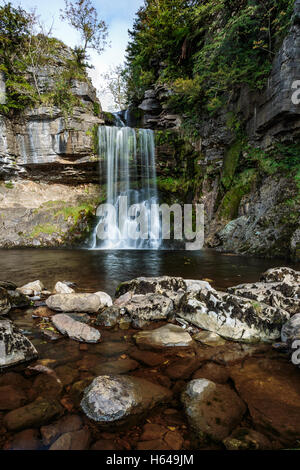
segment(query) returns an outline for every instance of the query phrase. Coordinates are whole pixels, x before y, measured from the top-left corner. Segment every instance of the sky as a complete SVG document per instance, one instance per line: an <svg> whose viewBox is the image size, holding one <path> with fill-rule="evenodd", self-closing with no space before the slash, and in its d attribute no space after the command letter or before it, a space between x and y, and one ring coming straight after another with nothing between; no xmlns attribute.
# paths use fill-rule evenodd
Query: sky
<svg viewBox="0 0 300 470"><path fill-rule="evenodd" d="M107 72L109 68L123 63L125 59L125 51L128 40L128 29L132 28L135 14L144 3L144 0L91 0L97 10L100 18L107 22L109 33L109 40L111 44L100 56L92 51L88 51L92 62L95 68L88 72L91 77L94 85L98 90L98 95L104 110L113 111L113 103L112 98L108 95L103 95L103 91L104 81L102 75ZM53 23L52 35L61 40L71 47L80 44L80 36L74 29L65 22L60 21L60 11L64 6L64 0L10 0L15 7L19 5L28 11L36 8L36 12L40 17L41 22L45 25L47 32Z"/></svg>

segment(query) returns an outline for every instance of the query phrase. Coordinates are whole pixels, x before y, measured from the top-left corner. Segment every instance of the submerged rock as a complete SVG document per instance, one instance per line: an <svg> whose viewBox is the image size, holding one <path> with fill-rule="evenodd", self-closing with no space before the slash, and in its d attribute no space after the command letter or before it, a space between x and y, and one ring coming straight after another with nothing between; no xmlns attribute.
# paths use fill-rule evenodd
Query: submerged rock
<svg viewBox="0 0 300 470"><path fill-rule="evenodd" d="M84 396L81 402L81 406L86 415L92 420L104 424L123 422L130 418L136 417L149 411L158 405L166 403L171 399L172 394L168 389L137 377L123 376L101 376L96 378L84 392Z"/></svg>
<svg viewBox="0 0 300 470"><path fill-rule="evenodd" d="M36 280L38 281L31 282L17 289L20 292L25 295L32 296L36 296L40 295L43 290L44 290L44 286L42 282L40 280Z"/></svg>
<svg viewBox="0 0 300 470"><path fill-rule="evenodd" d="M64 335L66 335L70 338L77 341L89 343L96 343L100 340L101 336L100 332L98 330L78 321L74 320L67 315L63 314L58 314L51 318L52 322L57 330Z"/></svg>
<svg viewBox="0 0 300 470"><path fill-rule="evenodd" d="M49 450L56 451L62 450L69 451L69 450L80 451L87 450L89 446L91 435L90 431L87 429L82 429L80 430L66 433L61 435L52 445Z"/></svg>
<svg viewBox="0 0 300 470"><path fill-rule="evenodd" d="M83 426L82 420L80 416L74 415L67 415L55 423L46 426L42 426L40 430L43 442L47 446L52 444L56 440L63 434L80 430Z"/></svg>
<svg viewBox="0 0 300 470"><path fill-rule="evenodd" d="M300 436L300 378L299 371L286 361L277 361L265 359L259 359L255 358L246 360L242 368L238 365L234 367L230 368L230 375L240 396L247 404L251 417L256 429L262 432L267 436L280 442L284 445L295 445Z"/></svg>
<svg viewBox="0 0 300 470"><path fill-rule="evenodd" d="M206 379L197 379L190 381L182 395L182 400L188 420L191 426L195 431L198 439L207 438L217 441L223 441L241 421L246 409L244 402L239 397L229 386L216 384Z"/></svg>
<svg viewBox="0 0 300 470"><path fill-rule="evenodd" d="M193 344L193 340L189 333L183 330L180 326L169 324L162 327L158 328L154 330L147 331L143 331L135 335L136 344L145 348L150 348L159 349L171 347L188 347Z"/></svg>
<svg viewBox="0 0 300 470"><path fill-rule="evenodd" d="M252 429L242 427L233 431L233 433L223 441L223 443L227 450L272 450L272 445L270 441L267 437L260 433Z"/></svg>
<svg viewBox="0 0 300 470"><path fill-rule="evenodd" d="M226 344L226 339L225 341L222 337L215 333L207 331L200 331L200 332L196 334L193 338L195 340L199 342L208 346L212 346L214 347L218 346L222 346Z"/></svg>
<svg viewBox="0 0 300 470"><path fill-rule="evenodd" d="M247 342L270 341L276 340L280 335L282 325L289 319L289 314L283 310L269 306L265 304L228 294L223 293L210 289L204 288L194 296L186 295L181 307L178 316L200 328L213 332L229 340Z"/></svg>
<svg viewBox="0 0 300 470"><path fill-rule="evenodd" d="M57 282L54 288L54 292L57 294L68 294L75 293L74 289L73 289L70 287L65 283L61 282Z"/></svg>
<svg viewBox="0 0 300 470"><path fill-rule="evenodd" d="M60 312L74 312L93 313L97 313L101 306L101 302L99 297L94 294L57 294L49 297L46 301L47 306L51 309Z"/></svg>
<svg viewBox="0 0 300 470"><path fill-rule="evenodd" d="M60 415L63 411L62 407L58 401L54 400L49 400L39 397L32 403L26 406L14 410L5 415L4 420L4 424L6 428L10 431L16 431L33 427L39 427L44 424L46 424L52 419Z"/></svg>
<svg viewBox="0 0 300 470"><path fill-rule="evenodd" d="M15 365L24 362L30 361L36 358L38 354L35 348L26 336L25 336L15 327L11 321L7 320L2 320L0 323L0 367L7 367Z"/></svg>

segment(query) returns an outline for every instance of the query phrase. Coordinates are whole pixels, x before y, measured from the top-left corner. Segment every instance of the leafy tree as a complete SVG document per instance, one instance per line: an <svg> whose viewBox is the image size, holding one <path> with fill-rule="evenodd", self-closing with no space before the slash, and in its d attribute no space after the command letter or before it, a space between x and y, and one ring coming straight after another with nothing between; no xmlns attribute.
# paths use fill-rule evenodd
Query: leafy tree
<svg viewBox="0 0 300 470"><path fill-rule="evenodd" d="M91 0L79 0L71 1L65 0L65 6L64 10L61 10L61 16L62 20L65 20L80 33L82 44L77 49L77 56L81 64L86 56L88 49L92 49L99 53L102 53L106 45L107 34L107 27L106 23L98 18L98 14L96 9L92 4Z"/></svg>
<svg viewBox="0 0 300 470"><path fill-rule="evenodd" d="M128 100L134 104L140 101L146 89L156 84L164 83L171 91L170 105L194 126L195 122L203 115L203 110L213 113L236 95L241 86L247 85L253 89L263 89L271 69L273 58L289 28L293 12L294 0L145 0L145 4L138 12L130 37L130 42L127 49L126 68L127 90Z"/></svg>

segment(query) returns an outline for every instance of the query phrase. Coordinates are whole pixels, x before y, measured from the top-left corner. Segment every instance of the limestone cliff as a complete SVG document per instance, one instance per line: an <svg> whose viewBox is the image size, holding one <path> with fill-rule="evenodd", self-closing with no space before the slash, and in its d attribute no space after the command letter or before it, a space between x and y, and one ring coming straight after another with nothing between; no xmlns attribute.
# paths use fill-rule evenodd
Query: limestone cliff
<svg viewBox="0 0 300 470"><path fill-rule="evenodd" d="M187 137L182 126L183 116L174 113L168 104L171 90L160 84L147 91L138 109L143 112L142 125L157 130L159 184L165 197L172 195L183 202L204 202L206 213L206 245L225 251L270 257L281 256L300 260L300 182L300 106L292 103L293 85L300 77L300 1L297 0L291 27L274 59L267 85L263 91L252 91L245 86L229 100L229 104L213 115L204 113L195 126L197 138ZM283 162L288 162L289 158L296 159L293 170L282 170Z"/></svg>
<svg viewBox="0 0 300 470"><path fill-rule="evenodd" d="M22 112L11 115L0 115L0 247L27 246L46 246L77 245L87 239L92 225L92 219L100 197L99 182L99 166L98 157L95 153L94 134L96 126L103 123L101 107L96 95L96 91L87 75L82 80L74 79L70 85L70 90L77 103L69 114L59 107L47 104L29 108ZM61 46L59 55L54 58L55 66L46 65L39 68L36 79L41 93L53 90L57 86L56 77L66 66L66 60L72 52L67 47ZM1 87L5 90L5 75L1 75ZM33 79L28 73L28 82Z"/></svg>

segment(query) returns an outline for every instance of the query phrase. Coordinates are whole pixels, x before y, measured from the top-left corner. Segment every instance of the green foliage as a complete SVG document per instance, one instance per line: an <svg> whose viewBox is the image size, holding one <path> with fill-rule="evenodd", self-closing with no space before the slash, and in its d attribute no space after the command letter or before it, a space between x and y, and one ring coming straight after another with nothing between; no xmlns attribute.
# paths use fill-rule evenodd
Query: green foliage
<svg viewBox="0 0 300 470"><path fill-rule="evenodd" d="M254 89L262 89L270 72L272 61L291 23L294 0L213 0L199 1L177 0L146 0L144 5L138 12L127 51L127 89L129 102L138 102L147 88L155 83L167 83L172 93L169 102L171 108L184 116L189 128L193 129L203 110L213 114L233 97L235 92L244 84Z"/></svg>
<svg viewBox="0 0 300 470"><path fill-rule="evenodd" d="M20 7L14 8L9 2L0 7L0 70L4 75L6 90L5 99L1 99L0 108L0 113L8 115L22 111L26 108L40 105L51 106L57 106L61 108L66 118L71 114L75 105L80 105L80 100L71 93L73 80L87 81L86 66L80 48L76 48L71 52L62 42L49 36L50 33L45 33L42 28L38 26L38 21L34 14L30 14ZM40 90L39 71L46 66L57 67L57 72L54 77L54 85L48 90L44 88ZM58 61L64 65L57 66Z"/></svg>

